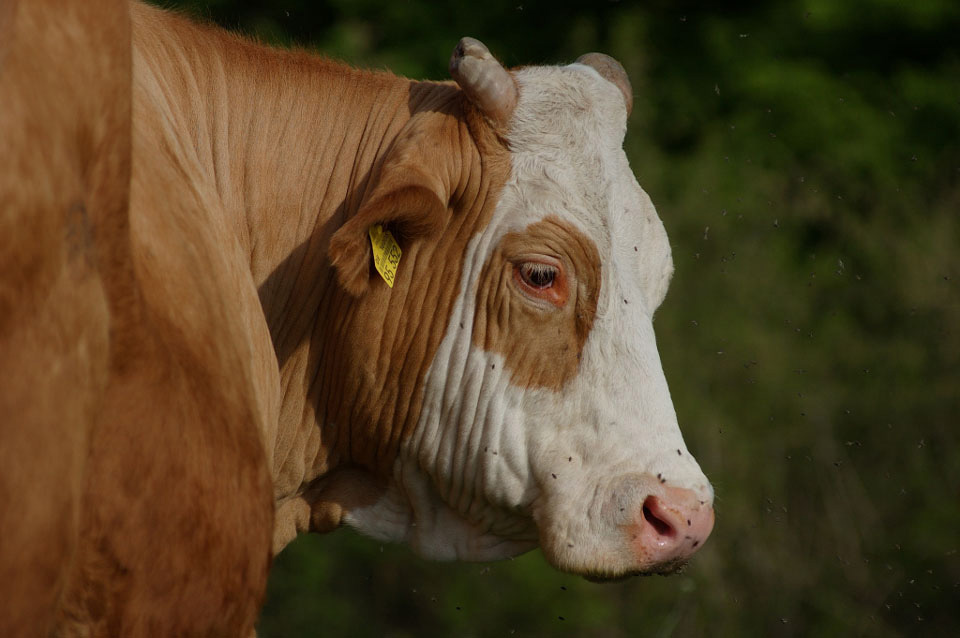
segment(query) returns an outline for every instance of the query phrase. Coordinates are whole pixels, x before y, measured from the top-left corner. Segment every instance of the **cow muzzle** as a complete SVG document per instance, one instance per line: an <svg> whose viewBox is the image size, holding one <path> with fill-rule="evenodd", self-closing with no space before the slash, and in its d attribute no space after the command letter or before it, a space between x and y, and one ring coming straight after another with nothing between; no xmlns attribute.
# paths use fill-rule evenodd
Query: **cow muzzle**
<svg viewBox="0 0 960 638"><path fill-rule="evenodd" d="M703 545L713 528L714 516L712 498L691 489L664 485L659 478L645 475L631 479L630 494L640 496L642 500L629 499L633 502L627 512L621 504L615 516L636 561L635 571L639 573L669 573L677 570Z"/></svg>
<svg viewBox="0 0 960 638"><path fill-rule="evenodd" d="M540 543L546 558L559 569L584 576L589 580L600 581L618 580L635 575L675 573L704 545L714 526L713 491L698 467L696 473L690 472L683 484L670 484L665 478L644 472L627 474L594 488L594 501L569 499L570 490L558 490L549 504L534 513L540 534Z"/></svg>
<svg viewBox="0 0 960 638"><path fill-rule="evenodd" d="M625 476L603 508L603 517L614 524L622 549L620 554L624 563L614 574L594 574L597 580L647 574L667 574L678 571L705 542L711 533L715 520L712 492L709 488L693 489L665 484L663 478L644 474Z"/></svg>
<svg viewBox="0 0 960 638"><path fill-rule="evenodd" d="M715 518L713 507L691 489L671 487L646 497L635 522L627 527L626 532L630 534L630 543L642 568L659 573L674 571L695 553L711 533Z"/></svg>

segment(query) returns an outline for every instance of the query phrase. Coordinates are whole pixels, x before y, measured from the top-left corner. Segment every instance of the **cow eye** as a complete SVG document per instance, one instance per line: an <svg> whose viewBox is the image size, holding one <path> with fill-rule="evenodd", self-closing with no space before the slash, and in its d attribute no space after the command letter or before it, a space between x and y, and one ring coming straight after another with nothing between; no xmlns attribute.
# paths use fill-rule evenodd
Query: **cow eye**
<svg viewBox="0 0 960 638"><path fill-rule="evenodd" d="M519 266L519 273L523 281L532 288L540 290L548 288L552 286L556 278L557 273L555 268L549 265L538 262L525 262Z"/></svg>
<svg viewBox="0 0 960 638"><path fill-rule="evenodd" d="M530 299L536 302L547 302L558 308L562 308L567 302L569 291L568 277L560 260L552 257L545 256L541 258L531 259L527 261L518 260L513 264L513 279L520 292Z"/></svg>

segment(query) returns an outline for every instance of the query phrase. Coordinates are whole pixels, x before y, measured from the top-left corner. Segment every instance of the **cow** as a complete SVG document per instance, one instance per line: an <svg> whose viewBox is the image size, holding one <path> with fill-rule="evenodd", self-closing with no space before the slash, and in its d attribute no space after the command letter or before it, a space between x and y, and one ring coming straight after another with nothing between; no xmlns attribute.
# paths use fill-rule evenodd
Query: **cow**
<svg viewBox="0 0 960 638"><path fill-rule="evenodd" d="M674 266L664 227L621 149L634 96L627 75L614 59L592 52L567 65L504 68L480 41L463 37L450 58L451 81L429 83L355 68L301 51L273 49L162 9L118 0L6 2L0 17L0 131L6 141L0 185L0 410L0 489L8 506L0 514L0 587L10 609L0 620L0 634L147 635L250 633L262 600L271 557L301 532L328 532L345 524L379 540L406 543L425 558L486 561L510 557L539 546L555 568L597 580L675 571L704 543L714 524L712 487L683 441L657 350L652 317L665 296Z"/></svg>

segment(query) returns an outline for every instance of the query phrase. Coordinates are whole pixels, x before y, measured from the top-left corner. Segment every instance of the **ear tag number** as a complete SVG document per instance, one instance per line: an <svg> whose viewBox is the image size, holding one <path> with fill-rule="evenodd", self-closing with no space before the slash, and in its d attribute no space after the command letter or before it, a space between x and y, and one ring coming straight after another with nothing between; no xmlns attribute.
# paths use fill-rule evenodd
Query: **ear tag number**
<svg viewBox="0 0 960 638"><path fill-rule="evenodd" d="M393 286L402 251L392 234L381 225L377 224L369 228L369 233L373 254L375 268L390 288Z"/></svg>

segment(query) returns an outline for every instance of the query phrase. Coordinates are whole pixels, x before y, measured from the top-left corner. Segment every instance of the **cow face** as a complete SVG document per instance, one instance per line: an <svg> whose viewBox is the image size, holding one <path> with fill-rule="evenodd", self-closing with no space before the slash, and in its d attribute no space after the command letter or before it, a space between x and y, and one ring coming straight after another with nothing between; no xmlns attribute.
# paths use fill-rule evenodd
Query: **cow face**
<svg viewBox="0 0 960 638"><path fill-rule="evenodd" d="M456 296L443 314L446 326L423 374L416 422L400 444L387 489L377 502L346 513L347 523L385 540L404 540L427 557L484 560L506 557L540 545L549 561L563 570L601 578L674 570L706 539L713 525L713 490L682 439L656 347L652 316L664 298L673 269L669 242L651 201L635 180L622 149L630 92L621 68L610 59L593 57L565 67L527 67L506 76L485 50L469 43L455 52L493 66L492 79L467 69L455 77L494 128L499 127L509 150L509 173L487 218L460 248Z"/></svg>

